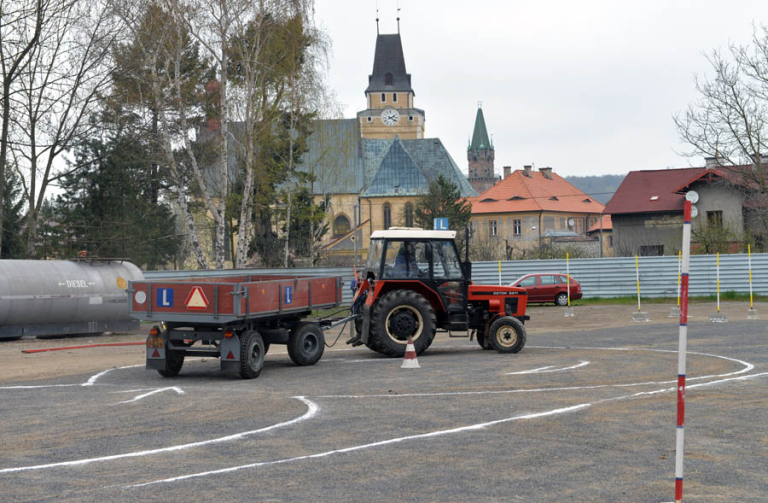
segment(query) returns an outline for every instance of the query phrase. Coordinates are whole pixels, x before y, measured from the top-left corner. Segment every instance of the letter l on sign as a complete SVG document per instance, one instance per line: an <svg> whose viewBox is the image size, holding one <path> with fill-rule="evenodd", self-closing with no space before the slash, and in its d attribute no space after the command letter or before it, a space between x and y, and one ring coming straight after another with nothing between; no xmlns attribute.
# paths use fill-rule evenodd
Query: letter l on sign
<svg viewBox="0 0 768 503"><path fill-rule="evenodd" d="M449 225L448 218L435 218L434 221L434 230L449 230Z"/></svg>

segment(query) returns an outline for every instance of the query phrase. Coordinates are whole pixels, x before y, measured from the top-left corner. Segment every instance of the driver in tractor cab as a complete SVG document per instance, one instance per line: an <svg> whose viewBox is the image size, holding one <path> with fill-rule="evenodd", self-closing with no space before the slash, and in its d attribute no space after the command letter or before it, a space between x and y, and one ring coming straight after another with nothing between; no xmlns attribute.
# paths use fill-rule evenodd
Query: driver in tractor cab
<svg viewBox="0 0 768 503"><path fill-rule="evenodd" d="M415 259L415 251L413 243L408 242L401 244L401 245L395 260L395 271L396 277L418 277L418 271Z"/></svg>

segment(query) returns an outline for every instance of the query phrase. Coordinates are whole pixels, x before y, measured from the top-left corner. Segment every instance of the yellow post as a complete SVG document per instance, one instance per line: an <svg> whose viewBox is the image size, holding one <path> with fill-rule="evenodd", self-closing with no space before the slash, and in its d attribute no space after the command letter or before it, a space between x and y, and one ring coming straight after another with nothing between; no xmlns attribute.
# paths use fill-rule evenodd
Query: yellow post
<svg viewBox="0 0 768 503"><path fill-rule="evenodd" d="M567 275L567 294L568 306L570 309L570 286L569 265L569 254L567 251L566 255L567 271L566 277Z"/></svg>
<svg viewBox="0 0 768 503"><path fill-rule="evenodd" d="M681 277L681 270L680 266L681 262L681 251L679 251L678 254L679 261L678 262L678 277L677 300L677 304L678 308L680 307L680 303Z"/></svg>
<svg viewBox="0 0 768 503"><path fill-rule="evenodd" d="M748 260L749 276L750 298L750 309L753 309L753 299L752 282L751 261L751 246L752 245L748 244Z"/></svg>
<svg viewBox="0 0 768 503"><path fill-rule="evenodd" d="M639 266L638 255L635 256L636 262L636 266L637 288L638 310L639 313L641 311L640 296L640 292L639 271Z"/></svg>
<svg viewBox="0 0 768 503"><path fill-rule="evenodd" d="M717 311L719 314L720 310L720 300L719 289L720 285L719 270L719 252L717 252L716 257L716 264L717 286Z"/></svg>

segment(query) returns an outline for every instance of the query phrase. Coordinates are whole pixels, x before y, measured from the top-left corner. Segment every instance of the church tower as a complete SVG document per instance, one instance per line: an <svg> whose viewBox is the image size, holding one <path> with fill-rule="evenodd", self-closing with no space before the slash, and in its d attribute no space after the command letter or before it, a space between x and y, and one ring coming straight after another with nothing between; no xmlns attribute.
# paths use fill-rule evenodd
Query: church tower
<svg viewBox="0 0 768 503"><path fill-rule="evenodd" d="M497 181L494 171L494 165L495 153L493 145L489 138L481 106L478 106L478 108L471 142L468 147L467 156L469 168L468 178L470 183L477 192L481 193L492 187Z"/></svg>
<svg viewBox="0 0 768 503"><path fill-rule="evenodd" d="M425 121L424 111L414 107L414 92L411 86L411 76L406 70L400 34L377 34L373 71L369 78L369 83L365 92L368 108L356 114L360 123L362 137L368 139L391 139L396 135L403 139L424 139Z"/></svg>

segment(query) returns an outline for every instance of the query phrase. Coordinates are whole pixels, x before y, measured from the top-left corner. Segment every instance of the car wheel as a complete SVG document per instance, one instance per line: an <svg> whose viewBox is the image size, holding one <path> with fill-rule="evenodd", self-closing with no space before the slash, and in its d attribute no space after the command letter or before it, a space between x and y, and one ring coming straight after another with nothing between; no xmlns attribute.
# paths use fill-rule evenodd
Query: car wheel
<svg viewBox="0 0 768 503"><path fill-rule="evenodd" d="M556 296L555 300L555 304L559 306L567 306L568 304L568 298L566 294L561 292Z"/></svg>

